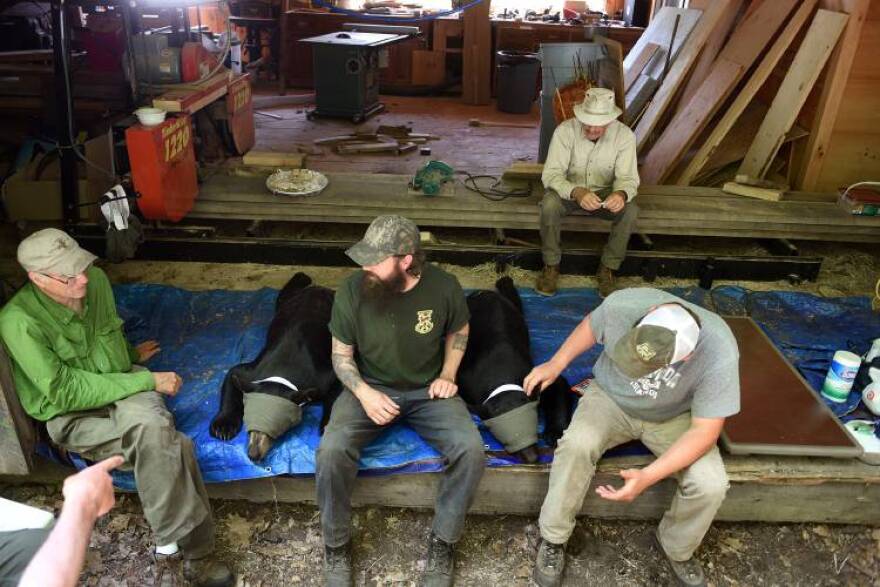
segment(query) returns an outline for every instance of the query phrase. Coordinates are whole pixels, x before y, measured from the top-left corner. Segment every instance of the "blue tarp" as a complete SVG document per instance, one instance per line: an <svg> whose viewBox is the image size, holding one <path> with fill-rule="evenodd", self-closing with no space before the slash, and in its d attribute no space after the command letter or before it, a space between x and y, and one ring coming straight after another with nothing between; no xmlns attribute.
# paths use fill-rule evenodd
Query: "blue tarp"
<svg viewBox="0 0 880 587"><path fill-rule="evenodd" d="M245 429L229 443L212 438L207 428L219 405L219 389L227 369L236 364L253 359L261 349L272 314L277 290L191 292L168 286L135 284L114 287L118 308L130 340L135 343L149 339L158 339L163 350L146 365L153 371L177 371L185 381L180 393L168 402L180 430L192 438L206 483L286 474L305 475L314 474L321 406L311 405L304 410L304 421L279 440L262 463L253 464L246 455L247 436ZM751 316L816 390L820 389L834 351L845 348L861 355L880 334L880 316L872 312L867 297L825 298L798 292L752 292L738 287L724 286L708 291L697 288L672 288L669 292L723 314ZM598 306L600 299L594 289L568 289L551 298L540 296L529 290L521 290L536 362L547 360L586 313ZM405 425L394 425L363 451L360 467L365 474L440 470L440 456ZM572 363L564 374L572 385L591 376L591 368L601 349L597 347ZM831 406L839 413L853 410L860 400L855 392L846 406ZM483 429L488 450L501 451L500 445ZM116 479L120 486L133 488L133 479L123 474ZM490 465L500 466L516 461L493 455Z"/></svg>

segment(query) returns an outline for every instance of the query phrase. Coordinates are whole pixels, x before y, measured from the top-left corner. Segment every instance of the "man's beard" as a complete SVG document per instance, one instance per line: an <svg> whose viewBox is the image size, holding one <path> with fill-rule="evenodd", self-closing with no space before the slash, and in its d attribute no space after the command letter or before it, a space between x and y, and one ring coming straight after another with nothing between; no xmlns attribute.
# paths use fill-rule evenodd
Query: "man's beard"
<svg viewBox="0 0 880 587"><path fill-rule="evenodd" d="M397 266L393 275L387 280L383 280L371 272L366 271L361 283L361 296L364 301L381 308L385 307L402 293L406 283L406 275L404 271Z"/></svg>

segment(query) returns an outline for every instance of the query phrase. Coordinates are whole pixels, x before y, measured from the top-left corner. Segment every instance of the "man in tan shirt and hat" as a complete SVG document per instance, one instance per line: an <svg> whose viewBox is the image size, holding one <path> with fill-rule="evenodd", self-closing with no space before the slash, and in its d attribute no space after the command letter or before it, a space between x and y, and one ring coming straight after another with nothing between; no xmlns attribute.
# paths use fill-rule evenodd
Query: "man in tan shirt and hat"
<svg viewBox="0 0 880 587"><path fill-rule="evenodd" d="M625 258L628 241L634 229L638 211L634 201L639 185L635 136L627 126L617 120L622 112L616 105L614 91L603 88L591 88L587 92L583 103L573 108L574 116L557 127L552 138L542 176L542 181L546 190L540 206L540 228L544 269L537 279L536 292L550 296L556 293L561 257L561 221L568 213L593 216L612 222L609 239L603 251L597 275L599 292L604 298L614 290L614 274Z"/></svg>

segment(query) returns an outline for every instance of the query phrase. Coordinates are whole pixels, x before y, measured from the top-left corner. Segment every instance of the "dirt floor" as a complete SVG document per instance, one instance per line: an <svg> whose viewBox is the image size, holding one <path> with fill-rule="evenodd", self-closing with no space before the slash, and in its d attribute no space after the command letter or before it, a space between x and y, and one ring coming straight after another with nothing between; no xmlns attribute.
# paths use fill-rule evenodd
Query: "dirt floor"
<svg viewBox="0 0 880 587"><path fill-rule="evenodd" d="M880 585L880 529L857 526L806 524L716 523L710 530L697 555L705 567L711 585ZM232 565L242 586L321 585L322 546L317 511L313 506L216 501L214 505L218 529L218 554ZM654 522L581 520L569 545L569 562L563 585L667 585L672 577L653 542ZM414 586L425 563L425 546L431 520L430 513L388 508L360 508L353 517L355 582L358 586ZM539 536L535 517L507 516L471 516L459 548L456 585L515 587L528 585ZM151 558L152 538L135 496L121 495L114 510L100 521L93 535L81 582L87 585L152 585L155 576ZM61 507L61 493L43 486L0 489L2 496L49 509Z"/></svg>
<svg viewBox="0 0 880 587"><path fill-rule="evenodd" d="M818 524L715 523L698 553L712 585L860 585L880 587L880 528ZM240 586L321 585L322 548L317 510L313 506L217 501L213 504L218 525L218 550L240 576ZM655 522L582 520L572 540L565 585L657 585L670 583L671 575L651 540ZM414 586L425 561L425 540L430 528L430 513L397 509L363 508L356 510L354 522L356 581L357 585ZM459 550L457 585L528 586L538 538L535 516L471 516ZM335 287L352 269L335 268L199 263L128 262L105 267L113 281L162 283L188 289L251 289L282 286L295 270L307 271L318 283ZM87 585L151 585L153 580L152 539L136 498L126 494L95 530L82 580ZM819 280L795 285L785 282L735 282L753 290L793 289L825 296L872 296L880 271L880 253L868 246L800 243L802 254L825 257ZM45 486L0 487L0 495L48 509L59 509L62 498L57 488ZM448 267L467 288L491 287L497 277L491 264L474 268ZM24 277L16 268L8 240L0 245L0 276L14 283ZM510 271L519 287L531 287L535 273L514 268ZM595 286L593 277L565 276L562 287ZM749 254L756 247L742 243L723 245L727 253ZM693 280L657 279L654 286L695 285ZM672 244L677 251L706 246L682 240ZM639 278L624 278L621 285L641 285Z"/></svg>

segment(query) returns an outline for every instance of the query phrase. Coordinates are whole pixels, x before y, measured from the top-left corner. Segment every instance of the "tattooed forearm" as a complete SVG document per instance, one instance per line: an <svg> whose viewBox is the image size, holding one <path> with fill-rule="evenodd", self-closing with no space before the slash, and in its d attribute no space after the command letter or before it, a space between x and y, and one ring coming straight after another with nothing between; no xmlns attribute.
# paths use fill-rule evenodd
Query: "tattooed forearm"
<svg viewBox="0 0 880 587"><path fill-rule="evenodd" d="M453 335L452 345L452 349L457 350L464 352L467 347L468 337L467 333L457 333Z"/></svg>
<svg viewBox="0 0 880 587"><path fill-rule="evenodd" d="M340 342L333 337L331 358L334 371L344 386L353 392L357 390L360 385L364 383L354 358L354 347Z"/></svg>

